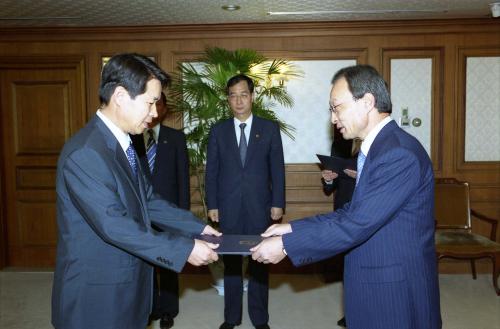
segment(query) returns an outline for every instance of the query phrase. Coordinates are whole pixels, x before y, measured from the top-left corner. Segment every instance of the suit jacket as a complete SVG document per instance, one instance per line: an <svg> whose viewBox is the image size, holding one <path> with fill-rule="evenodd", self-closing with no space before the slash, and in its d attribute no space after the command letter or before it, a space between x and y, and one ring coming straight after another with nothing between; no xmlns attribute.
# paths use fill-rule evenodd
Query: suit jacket
<svg viewBox="0 0 500 329"><path fill-rule="evenodd" d="M254 114L248 144L245 166L241 163L233 119L225 120L213 126L210 133L208 145L205 183L208 209L218 209L221 230L226 233L237 234L260 234L270 225L270 207L284 208L285 202L285 180L283 152L279 126L275 122L257 117Z"/></svg>
<svg viewBox="0 0 500 329"><path fill-rule="evenodd" d="M369 151L357 186L350 203L336 212L292 222L292 233L283 236L284 245L289 257L296 266L315 262L344 251L349 250L345 257L344 282L345 313L350 329L422 329L441 328L438 278L434 239L434 183L431 162L423 148L416 139L401 129L392 120L379 132Z"/></svg>
<svg viewBox="0 0 500 329"><path fill-rule="evenodd" d="M190 209L189 159L187 154L186 139L183 132L160 124L155 163L153 173L150 172L145 148L143 135L131 135L134 147L138 155L147 177L149 178L153 186L153 190L166 200L173 203L179 207L185 209Z"/></svg>
<svg viewBox="0 0 500 329"><path fill-rule="evenodd" d="M170 229L190 235L200 233L205 225L189 212L179 209L152 193L152 189L139 165L137 176L132 173L126 157L117 140L101 119L95 116L89 123L65 144L59 158L56 183L57 201L58 240L56 265L52 297L52 324L59 329L118 328L145 328L151 307L151 302L152 282L152 267L150 263L179 272L183 267L195 243L191 238L169 233ZM152 222L167 233L158 233L151 228Z"/></svg>

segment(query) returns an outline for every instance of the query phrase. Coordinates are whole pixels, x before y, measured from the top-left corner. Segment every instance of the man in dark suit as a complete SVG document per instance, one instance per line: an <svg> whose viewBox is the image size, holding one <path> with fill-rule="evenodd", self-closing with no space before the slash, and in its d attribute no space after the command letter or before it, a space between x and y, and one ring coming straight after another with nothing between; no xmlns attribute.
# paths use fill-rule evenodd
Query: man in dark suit
<svg viewBox="0 0 500 329"><path fill-rule="evenodd" d="M285 203L284 190L284 162L281 138L278 124L252 115L252 106L254 94L254 82L246 75L236 75L227 82L227 91L228 101L234 117L216 124L210 132L207 155L206 176L206 187L207 203L211 220L220 223L221 231L226 234L262 234L271 223L271 219L278 221L282 216ZM241 323L243 286L242 279L242 256L224 256L224 299L225 303L224 322L219 329L231 329ZM268 299L268 266L254 261L250 259L248 267L249 275L248 298L249 315L253 325L259 329L269 328Z"/></svg>
<svg viewBox="0 0 500 329"><path fill-rule="evenodd" d="M296 266L312 263L345 251L344 287L345 311L349 329L437 329L441 327L439 292L434 236L434 180L431 162L425 150L417 140L399 127L390 117L392 105L385 81L372 66L359 65L342 69L334 75L330 101L333 121L346 139L359 138L363 141L358 157L357 182L351 202L335 212L311 217L285 224L272 226L262 235L268 238L252 249L254 259L266 263L277 263L287 255Z"/></svg>
<svg viewBox="0 0 500 329"><path fill-rule="evenodd" d="M347 169L342 173L336 173L330 170L324 169L326 170L322 170L322 176L323 190L328 195L335 192L333 207L334 210L341 208L351 200L355 185L356 171L354 170ZM332 142L331 155L334 156L349 159L350 163L354 168L356 165L357 151L353 153L353 140L347 140L343 138L338 129L334 129L334 141Z"/></svg>
<svg viewBox="0 0 500 329"><path fill-rule="evenodd" d="M181 208L189 210L190 204L189 165L185 135L180 131L161 124L167 115L166 96L162 91L161 97L156 103L157 117L152 120L144 134L131 135L132 141L141 162L143 169L153 186L153 191L166 200ZM154 281L153 302L151 320L160 320L160 329L166 329L173 327L174 319L179 312L179 295L178 274L174 271L158 267L154 272Z"/></svg>
<svg viewBox="0 0 500 329"><path fill-rule="evenodd" d="M197 266L211 263L219 258L213 249L218 246L190 237L196 234L221 235L185 210L177 208L155 194L138 162L128 134L140 134L157 115L155 103L160 97L161 89L168 84L169 76L147 57L136 54L121 54L112 57L103 68L99 92L101 107L87 125L67 141L59 157L56 182L58 235L57 256L52 295L52 323L56 329L130 329L145 328L151 310L152 292L152 264L179 272L187 262ZM161 233L152 228L152 223L163 229Z"/></svg>

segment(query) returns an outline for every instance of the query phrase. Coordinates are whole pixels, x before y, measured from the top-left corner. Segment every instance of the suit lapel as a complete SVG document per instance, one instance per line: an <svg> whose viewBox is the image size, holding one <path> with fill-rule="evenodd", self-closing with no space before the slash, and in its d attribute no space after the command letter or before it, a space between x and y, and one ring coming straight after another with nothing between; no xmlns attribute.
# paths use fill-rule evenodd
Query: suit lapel
<svg viewBox="0 0 500 329"><path fill-rule="evenodd" d="M239 164L240 168L243 168L241 161L239 150L238 142L237 139L234 124L234 120L233 118L226 120L226 126L224 130L224 136L227 141L229 141L229 148L234 156L235 157L235 161Z"/></svg>
<svg viewBox="0 0 500 329"><path fill-rule="evenodd" d="M165 129L161 124L160 126L158 139L157 150L157 156L155 161L158 161L158 153L165 153L166 151L169 147L173 147L172 140L171 142L170 137L167 129Z"/></svg>
<svg viewBox="0 0 500 329"><path fill-rule="evenodd" d="M133 174L129 163L119 143L116 143L115 155L115 159L118 164L117 169L131 186L134 193L139 200L141 200L137 190L138 186L138 181L136 181L142 174L142 170L141 166L138 166L137 179Z"/></svg>
<svg viewBox="0 0 500 329"><path fill-rule="evenodd" d="M370 148L367 156L363 166L362 174L358 183L359 186L364 177L366 177L367 170L370 166L372 159L377 156L382 149L385 144L383 143L389 138L389 136L394 130L399 128L395 121L393 119L383 127L375 138Z"/></svg>
<svg viewBox="0 0 500 329"><path fill-rule="evenodd" d="M139 196L140 200L143 206L142 208L141 206L142 216L144 221L147 225L148 227L150 226L150 222L149 215L146 210L147 208L147 184L144 178L144 172L141 166L139 166L137 180L138 178ZM144 170L149 174L149 170Z"/></svg>
<svg viewBox="0 0 500 329"><path fill-rule="evenodd" d="M399 128L395 121L393 120L389 122L380 130L380 131L373 142L368 153L367 158L365 162L365 166L373 157L377 156L380 151L383 147L384 145L384 141L385 141L390 137L388 137L394 130Z"/></svg>
<svg viewBox="0 0 500 329"><path fill-rule="evenodd" d="M248 163L257 148L258 148L259 142L262 136L262 127L260 118L259 118L254 115L252 124L248 140L248 146L246 158L246 163Z"/></svg>
<svg viewBox="0 0 500 329"><path fill-rule="evenodd" d="M142 205L143 217L145 221L144 210L146 206L140 194L144 192L140 192L141 187L136 180L133 175L132 170L124 152L121 146L116 138L102 120L95 116L94 120L96 125L103 135L104 141L112 154L114 155L114 166L124 181L129 184L135 196ZM142 171L139 165L138 167L137 179L141 179L142 175ZM144 186L141 188L144 189Z"/></svg>

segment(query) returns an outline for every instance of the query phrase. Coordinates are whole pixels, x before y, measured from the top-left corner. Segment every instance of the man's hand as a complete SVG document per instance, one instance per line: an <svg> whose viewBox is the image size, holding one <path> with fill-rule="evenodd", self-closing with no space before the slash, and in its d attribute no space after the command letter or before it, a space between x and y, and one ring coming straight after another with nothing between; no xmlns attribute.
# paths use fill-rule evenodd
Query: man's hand
<svg viewBox="0 0 500 329"><path fill-rule="evenodd" d="M282 217L283 213L283 209L282 208L272 207L271 210L271 216L272 220L278 220Z"/></svg>
<svg viewBox="0 0 500 329"><path fill-rule="evenodd" d="M262 232L261 236L266 238L268 237L275 236L280 236L292 232L292 229L290 224L272 224L263 234Z"/></svg>
<svg viewBox="0 0 500 329"><path fill-rule="evenodd" d="M195 266L207 265L208 264L218 260L218 255L213 249L218 248L219 244L215 244L206 242L201 240L195 239L195 243L192 251L187 260L191 264Z"/></svg>
<svg viewBox="0 0 500 329"><path fill-rule="evenodd" d="M208 225L207 224L201 234L204 235L221 236L222 234L222 233L216 230L212 227Z"/></svg>
<svg viewBox="0 0 500 329"><path fill-rule="evenodd" d="M356 170L348 169L344 169L344 173L350 177L354 179L356 179L357 173L357 171Z"/></svg>
<svg viewBox="0 0 500 329"><path fill-rule="evenodd" d="M324 180L324 181L328 183L331 182L338 177L338 174L330 170L323 170L322 173L322 177Z"/></svg>
<svg viewBox="0 0 500 329"><path fill-rule="evenodd" d="M209 219L213 221L214 222L219 222L219 214L218 209L210 209L212 210L208 210L208 215Z"/></svg>
<svg viewBox="0 0 500 329"><path fill-rule="evenodd" d="M276 236L269 238L265 239L257 245L250 249L252 253L252 259L259 262L266 264L270 263L275 264L281 261L286 256L283 250L283 242L281 236Z"/></svg>

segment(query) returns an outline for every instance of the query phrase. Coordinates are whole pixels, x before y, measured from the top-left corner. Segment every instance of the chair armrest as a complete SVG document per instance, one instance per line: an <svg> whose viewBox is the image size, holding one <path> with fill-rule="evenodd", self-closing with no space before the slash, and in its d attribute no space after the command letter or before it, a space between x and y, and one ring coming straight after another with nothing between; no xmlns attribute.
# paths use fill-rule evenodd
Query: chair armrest
<svg viewBox="0 0 500 329"><path fill-rule="evenodd" d="M479 219L489 223L491 224L490 240L497 242L496 241L496 234L497 230L498 220L494 219L495 218L488 217L472 209L471 210L471 215Z"/></svg>

